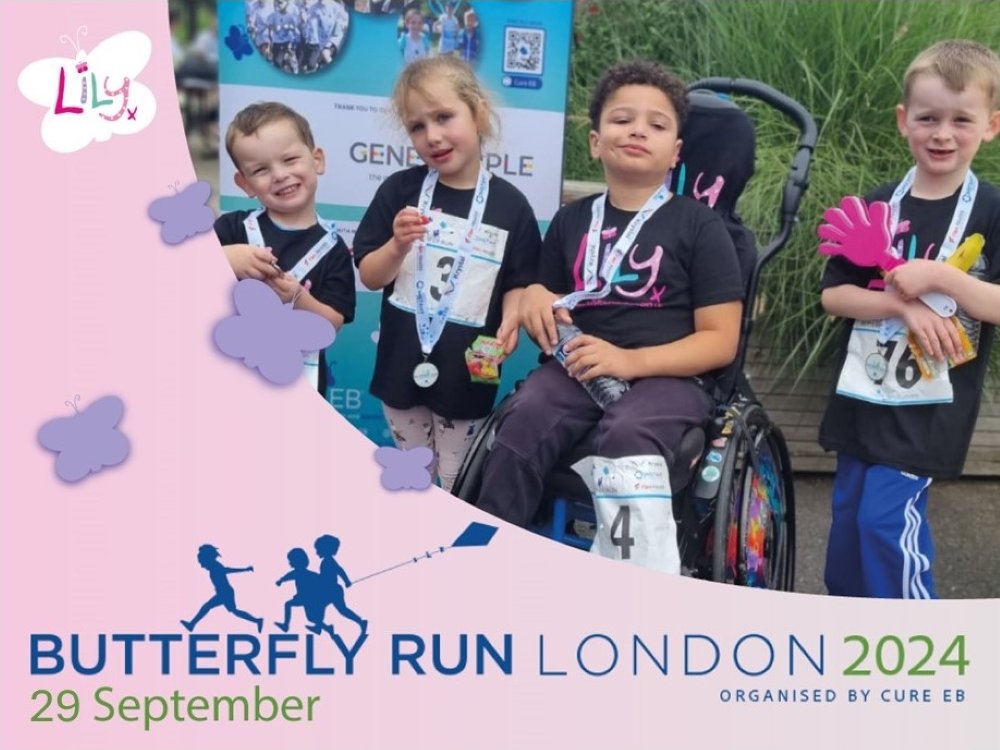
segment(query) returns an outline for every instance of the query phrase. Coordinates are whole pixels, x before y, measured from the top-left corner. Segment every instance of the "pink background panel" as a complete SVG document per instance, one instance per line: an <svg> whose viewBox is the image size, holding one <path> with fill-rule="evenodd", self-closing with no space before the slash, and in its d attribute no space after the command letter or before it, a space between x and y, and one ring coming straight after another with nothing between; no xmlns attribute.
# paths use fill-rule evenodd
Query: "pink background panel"
<svg viewBox="0 0 1000 750"><path fill-rule="evenodd" d="M744 590L670 577L590 557L501 524L494 542L484 549L455 549L358 584L346 592L349 605L369 619L371 636L348 677L329 641L322 641L317 661L339 667L336 676L305 676L301 661L285 662L278 676L160 676L150 650L136 652L136 674L122 678L117 654L103 676L30 676L28 658L30 633L81 634L92 656L95 633L175 633L212 591L194 556L200 543L218 545L225 564L257 569L231 578L240 606L273 621L292 592L273 583L287 568L286 551L330 532L342 538L338 560L355 579L449 544L470 521L493 521L440 491L388 493L380 487L373 446L303 383L275 388L212 347L211 328L232 311L233 278L212 233L169 247L145 212L149 202L194 179L173 87L166 3L28 3L0 6L0 52L3 76L0 313L2 332L2 520L0 554L3 606L1 748L426 748L744 746L777 748L868 746L873 740L908 748L993 747L1000 745L998 601L901 602L855 601ZM145 130L62 155L45 148L38 131L45 110L22 97L15 84L20 70L35 59L73 55L57 38L87 24L86 48L122 30L141 30L153 40L153 58L139 77L157 98L157 117ZM321 695L313 723L161 723L146 733L140 724L95 722L91 693L106 684L117 694L246 694L259 684L267 694ZM128 461L69 486L54 476L52 456L35 439L42 422L72 413L64 403L77 393L82 407L109 393L121 397L127 409L120 426L133 446ZM940 645L965 632L971 664L966 676L847 678L840 674L857 652L842 641L851 634L930 634ZM442 634L447 658L462 633L514 638L514 674L390 675L392 633ZM739 675L727 653L716 671L704 677L684 676L681 649L684 634L708 634L727 649L744 633L766 633L780 648L774 671L757 679ZM964 688L962 704L848 705L848 688ZM724 704L721 689L836 689L834 705ZM31 723L33 690L79 689L86 706L76 722ZM618 669L604 678L587 675L576 666L576 648L589 634L605 634L622 647ZM787 673L787 634L811 645L826 639L826 674ZM628 646L634 633L651 645L670 635L669 677L644 666L633 676ZM208 616L199 632L252 632L219 609ZM568 676L539 675L539 637L545 640L545 667ZM592 642L586 657L600 665L602 644Z"/></svg>

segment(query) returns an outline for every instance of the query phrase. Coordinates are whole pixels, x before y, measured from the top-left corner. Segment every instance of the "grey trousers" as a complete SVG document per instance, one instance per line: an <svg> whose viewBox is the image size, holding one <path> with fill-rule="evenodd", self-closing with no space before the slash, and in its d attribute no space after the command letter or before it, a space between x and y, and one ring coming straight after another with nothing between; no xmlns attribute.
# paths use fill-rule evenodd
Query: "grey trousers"
<svg viewBox="0 0 1000 750"><path fill-rule="evenodd" d="M710 416L714 405L710 396L692 379L661 377L636 380L622 398L603 411L557 361L551 360L532 372L522 386L512 397L498 421L496 439L484 467L482 487L477 505L485 511L517 525L526 526L531 523L541 503L544 479L558 461L596 425L597 429L596 455L610 459L657 454L665 457L669 466L684 433Z"/></svg>

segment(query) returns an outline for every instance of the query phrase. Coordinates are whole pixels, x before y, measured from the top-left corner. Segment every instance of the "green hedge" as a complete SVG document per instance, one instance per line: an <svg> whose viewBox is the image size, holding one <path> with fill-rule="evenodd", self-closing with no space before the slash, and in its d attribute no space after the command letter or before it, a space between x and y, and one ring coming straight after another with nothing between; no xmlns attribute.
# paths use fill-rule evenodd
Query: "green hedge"
<svg viewBox="0 0 1000 750"><path fill-rule="evenodd" d="M620 59L647 58L659 61L688 81L710 76L744 77L763 81L799 101L814 115L821 133L811 172L811 186L801 209L801 223L786 249L765 272L761 297L761 332L777 347L790 352L789 363L804 372L825 358L837 324L819 308L818 282L824 260L816 251L815 229L823 211L846 194L861 193L882 182L901 177L911 162L905 143L895 127L894 109L901 96L901 76L917 52L941 39L964 37L1000 50L1000 2L951 0L936 2L904 0L820 2L781 0L578 0L571 72L566 169L567 179L601 180L600 165L591 160L587 146L589 93L603 70ZM767 107L750 107L758 128L757 173L761 183L780 185L794 141L796 130ZM776 223L778 191L767 192L751 183L739 206L745 221L761 236L769 236ZM981 178L1000 185L1000 143L983 146L974 168ZM1000 363L1000 346L993 360Z"/></svg>

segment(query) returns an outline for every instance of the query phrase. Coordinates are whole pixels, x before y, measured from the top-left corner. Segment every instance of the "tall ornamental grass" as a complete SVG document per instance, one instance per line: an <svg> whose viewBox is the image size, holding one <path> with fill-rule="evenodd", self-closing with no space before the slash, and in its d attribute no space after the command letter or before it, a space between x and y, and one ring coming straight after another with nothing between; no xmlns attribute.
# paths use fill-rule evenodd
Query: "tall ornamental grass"
<svg viewBox="0 0 1000 750"><path fill-rule="evenodd" d="M759 335L776 351L780 351L791 371L802 374L826 360L839 323L824 314L819 304L819 280L825 260L817 254L815 231L823 211L847 194L860 194L883 182L901 178L912 161L895 124L894 108L901 98L901 75L918 51L943 38L970 38L1000 51L1000 2L989 0L848 0L824 2L797 0L578 0L574 55L570 84L566 177L570 179L601 180L600 166L589 157L587 106L590 92L601 73L617 60L641 57L660 61L688 81L711 76L751 78L765 82L802 103L818 122L820 137L811 171L811 184L801 208L800 222L789 244L765 272L761 291ZM783 117L766 106L748 106L757 127L757 175L738 206L745 222L763 238L775 230L779 193L798 132ZM981 179L1000 185L1000 142L984 145L973 167ZM1000 361L1000 346L993 359L995 375Z"/></svg>

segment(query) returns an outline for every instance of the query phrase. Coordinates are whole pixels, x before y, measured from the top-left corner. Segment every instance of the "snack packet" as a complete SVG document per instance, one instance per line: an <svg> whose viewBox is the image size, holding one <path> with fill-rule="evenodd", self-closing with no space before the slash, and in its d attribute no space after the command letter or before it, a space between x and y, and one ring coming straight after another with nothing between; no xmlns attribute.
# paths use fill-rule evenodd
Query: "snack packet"
<svg viewBox="0 0 1000 750"><path fill-rule="evenodd" d="M504 355L503 346L497 338L486 336L478 336L470 347L465 353L466 364L473 382L498 385L500 381L500 362Z"/></svg>
<svg viewBox="0 0 1000 750"><path fill-rule="evenodd" d="M953 316L947 320L956 328L961 344L961 350L955 357L949 357L944 361L937 360L925 353L919 343L912 334L908 334L908 340L909 346L923 378L928 379L935 377L945 368L949 369L967 362L975 358L977 354L976 349L972 344L964 327L957 316Z"/></svg>

